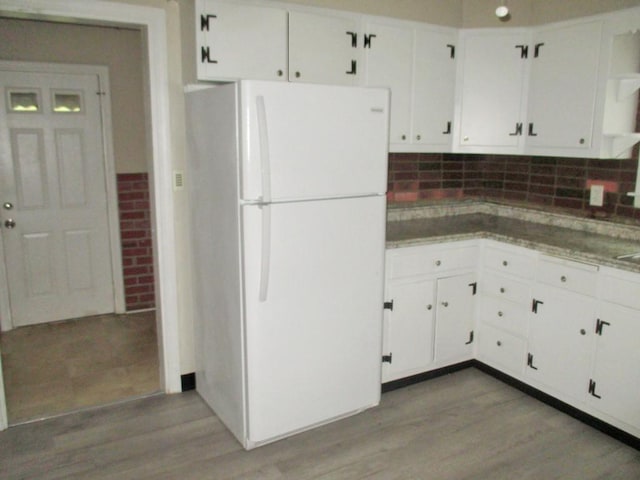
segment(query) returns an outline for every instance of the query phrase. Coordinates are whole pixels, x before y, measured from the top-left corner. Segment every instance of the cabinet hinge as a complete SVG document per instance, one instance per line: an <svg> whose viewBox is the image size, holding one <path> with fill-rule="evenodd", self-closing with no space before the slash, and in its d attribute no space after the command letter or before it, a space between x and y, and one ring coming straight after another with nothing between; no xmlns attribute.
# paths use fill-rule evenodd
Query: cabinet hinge
<svg viewBox="0 0 640 480"><path fill-rule="evenodd" d="M510 133L509 132L509 136L518 136L522 135L523 124L521 123L516 123L515 129L514 132Z"/></svg>
<svg viewBox="0 0 640 480"><path fill-rule="evenodd" d="M365 34L364 37L364 48L371 48L371 42L373 38L376 38L376 34Z"/></svg>
<svg viewBox="0 0 640 480"><path fill-rule="evenodd" d="M451 134L451 121L448 121L446 130L442 132L442 134L447 135Z"/></svg>
<svg viewBox="0 0 640 480"><path fill-rule="evenodd" d="M606 324L606 326L610 326L610 323L599 319L597 319L595 333L601 336L602 336L603 328Z"/></svg>
<svg viewBox="0 0 640 480"><path fill-rule="evenodd" d="M351 70L344 72L348 75L356 75L357 73L357 61L355 60L351 60Z"/></svg>
<svg viewBox="0 0 640 480"><path fill-rule="evenodd" d="M477 291L477 282L474 282L467 285L470 287L472 287L472 295L476 295Z"/></svg>
<svg viewBox="0 0 640 480"><path fill-rule="evenodd" d="M349 35L351 38L351 44L352 48L357 48L357 33L355 32L348 31L347 30L346 35Z"/></svg>
<svg viewBox="0 0 640 480"><path fill-rule="evenodd" d="M534 132L534 123L529 123L528 126L528 136L534 136L532 137L538 136L538 134Z"/></svg>
<svg viewBox="0 0 640 480"><path fill-rule="evenodd" d="M392 353L389 353L389 355L383 355L382 358L382 363L387 363L391 364L392 362Z"/></svg>
<svg viewBox="0 0 640 480"><path fill-rule="evenodd" d="M539 57L540 49L543 45L544 47L544 43L539 43L534 45L534 58L538 58Z"/></svg>
<svg viewBox="0 0 640 480"><path fill-rule="evenodd" d="M208 47L201 47L201 63L209 63L218 64L217 60L211 59L210 56L210 48Z"/></svg>
<svg viewBox="0 0 640 480"><path fill-rule="evenodd" d="M217 18L217 16L212 14L202 14L200 17L201 22L200 25L201 31L209 31L209 20L216 18Z"/></svg>
<svg viewBox="0 0 640 480"><path fill-rule="evenodd" d="M516 45L515 48L521 50L521 53L520 51L521 58L526 59L528 58L528 46L526 45Z"/></svg>
<svg viewBox="0 0 640 480"><path fill-rule="evenodd" d="M527 366L531 368L531 369L538 370L538 368L533 365L533 355L529 353L527 355Z"/></svg>
<svg viewBox="0 0 640 480"><path fill-rule="evenodd" d="M449 44L445 45L450 49L450 58L454 59L455 57L455 49L456 49L455 45Z"/></svg>
<svg viewBox="0 0 640 480"><path fill-rule="evenodd" d="M602 397L595 392L596 386L596 382L591 379L590 378L589 383L588 393L594 397L599 399L602 398Z"/></svg>
<svg viewBox="0 0 640 480"><path fill-rule="evenodd" d="M539 300L533 299L532 306L532 312L534 313L538 313L538 306L543 304L545 303Z"/></svg>
<svg viewBox="0 0 640 480"><path fill-rule="evenodd" d="M387 309L392 311L393 310L393 306L394 302L392 299L391 301L383 303L383 309Z"/></svg>
<svg viewBox="0 0 640 480"><path fill-rule="evenodd" d="M474 332L472 329L469 334L469 340L464 344L467 345L472 344L474 340Z"/></svg>

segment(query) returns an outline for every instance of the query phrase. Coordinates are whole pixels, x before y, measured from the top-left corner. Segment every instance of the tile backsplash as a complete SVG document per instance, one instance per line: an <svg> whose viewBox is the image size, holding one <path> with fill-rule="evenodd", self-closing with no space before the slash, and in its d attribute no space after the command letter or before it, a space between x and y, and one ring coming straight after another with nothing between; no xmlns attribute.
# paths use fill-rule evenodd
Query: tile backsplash
<svg viewBox="0 0 640 480"><path fill-rule="evenodd" d="M634 190L638 166L638 159L612 160L573 158L493 155L402 153L390 153L389 158L388 202L410 202L451 198L484 198L562 208L573 211L578 215L615 215L630 218L640 219L640 209L633 208L633 198L625 194ZM589 206L590 184L605 184L604 206L600 207Z"/></svg>

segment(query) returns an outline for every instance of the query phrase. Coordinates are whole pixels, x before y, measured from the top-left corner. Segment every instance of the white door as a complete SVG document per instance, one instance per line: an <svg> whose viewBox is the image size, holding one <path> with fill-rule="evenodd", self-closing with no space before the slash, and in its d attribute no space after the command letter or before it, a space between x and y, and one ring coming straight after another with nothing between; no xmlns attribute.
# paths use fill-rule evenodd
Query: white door
<svg viewBox="0 0 640 480"><path fill-rule="evenodd" d="M96 74L69 74L3 70L0 79L1 94L0 99L0 187L2 243L13 327L114 311L114 294L106 195L99 78Z"/></svg>
<svg viewBox="0 0 640 480"><path fill-rule="evenodd" d="M243 206L243 250L247 385L248 415L248 437L251 442L260 442L375 405L379 402L380 392L384 254L385 196L278 204L269 207ZM270 211L270 229L262 229L265 211ZM269 231L268 249L260 247ZM266 290L260 289L266 281Z"/></svg>

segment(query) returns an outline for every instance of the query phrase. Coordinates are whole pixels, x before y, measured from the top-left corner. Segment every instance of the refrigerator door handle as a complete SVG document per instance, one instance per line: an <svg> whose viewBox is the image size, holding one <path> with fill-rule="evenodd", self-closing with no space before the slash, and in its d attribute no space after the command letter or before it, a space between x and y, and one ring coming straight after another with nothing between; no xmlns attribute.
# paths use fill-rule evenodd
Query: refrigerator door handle
<svg viewBox="0 0 640 480"><path fill-rule="evenodd" d="M259 302L266 302L269 284L270 266L271 244L271 206L268 204L264 204L259 207L262 213L261 251L260 281L259 286Z"/></svg>
<svg viewBox="0 0 640 480"><path fill-rule="evenodd" d="M257 128L258 130L260 153L259 151L261 170L262 193L261 200L264 203L269 203L271 200L271 179L269 149L268 127L264 97L260 95L256 97Z"/></svg>

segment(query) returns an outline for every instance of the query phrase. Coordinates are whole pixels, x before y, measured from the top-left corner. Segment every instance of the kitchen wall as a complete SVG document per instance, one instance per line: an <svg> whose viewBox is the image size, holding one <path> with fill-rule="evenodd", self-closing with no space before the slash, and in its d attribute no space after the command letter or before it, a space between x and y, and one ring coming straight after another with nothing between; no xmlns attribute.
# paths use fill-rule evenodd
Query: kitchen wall
<svg viewBox="0 0 640 480"><path fill-rule="evenodd" d="M497 155L425 154L394 153L389 155L389 173L388 198L390 203L402 203L446 199L462 199L475 198L514 202L535 207L556 207L574 215L605 217L613 215L640 220L640 210L633 207L633 198L624 194L634 190L638 166L638 158L623 160L597 160L591 159ZM590 182L605 184L605 193L604 207L592 207L588 205Z"/></svg>

